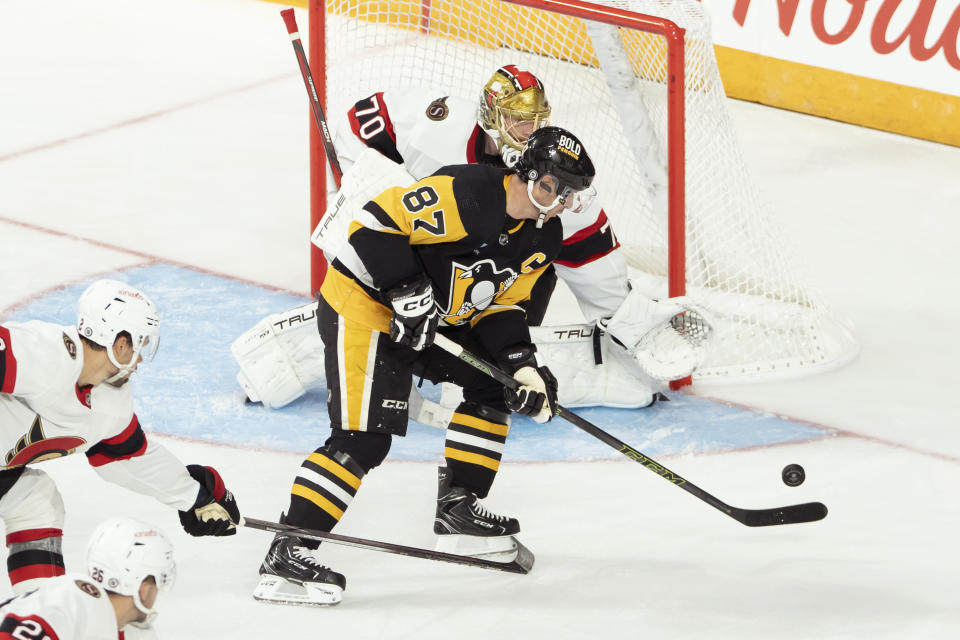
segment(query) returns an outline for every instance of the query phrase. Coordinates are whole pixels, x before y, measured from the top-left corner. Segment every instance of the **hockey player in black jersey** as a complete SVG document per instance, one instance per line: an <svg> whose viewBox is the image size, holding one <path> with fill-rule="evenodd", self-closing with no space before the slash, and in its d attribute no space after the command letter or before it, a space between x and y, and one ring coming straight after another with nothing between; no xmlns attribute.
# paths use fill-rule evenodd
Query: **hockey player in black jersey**
<svg viewBox="0 0 960 640"><path fill-rule="evenodd" d="M317 322L324 345L331 437L302 463L294 483L284 521L295 526L328 531L334 527L358 491L364 476L386 458L393 437L406 434L412 376L457 383L465 395L448 426L434 528L445 551L469 554L499 553L509 562L517 553L518 520L488 512L478 500L487 496L498 470L512 410L546 423L556 410L557 384L550 370L538 363L522 305L545 270L560 253L563 237L559 214L589 206L595 168L579 140L563 128L546 127L533 132L513 170L477 164L446 167L408 187L390 188L366 204L351 224L349 239L333 260L321 290ZM335 604L341 600L345 577L322 566L313 541L278 534L263 561L256 599L305 604ZM498 364L522 384L513 392L432 344L436 330Z"/></svg>

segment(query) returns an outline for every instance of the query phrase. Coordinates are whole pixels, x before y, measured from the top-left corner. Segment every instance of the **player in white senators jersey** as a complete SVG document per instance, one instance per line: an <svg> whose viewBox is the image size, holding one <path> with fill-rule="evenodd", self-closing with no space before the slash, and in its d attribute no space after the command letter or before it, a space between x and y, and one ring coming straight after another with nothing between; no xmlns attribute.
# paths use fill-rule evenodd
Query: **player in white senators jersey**
<svg viewBox="0 0 960 640"><path fill-rule="evenodd" d="M574 294L589 325L543 327L532 332L542 358L556 371L560 384L562 405L573 406L596 404L627 407L651 405L663 381L687 376L702 358L704 331L696 335L684 329L693 317L701 330L707 326L701 315L693 315L686 300L652 301L629 283L625 261L599 197L588 208L562 218L564 238L560 256L538 282L525 309L530 326L540 326L559 274ZM361 205L389 185L370 178L381 173L407 185L449 165L482 163L501 167L512 166L529 133L549 123L551 111L543 84L533 73L508 64L495 72L482 89L480 104L452 96L434 95L421 89L381 91L360 100L333 125L334 143L345 176L339 193L328 195L329 208L313 237L327 256L337 254L348 220L338 212ZM264 319L234 343L232 351L242 370L237 377L250 399L272 407L283 406L323 380L321 344L313 325L315 303ZM406 177L382 162L382 157L404 166ZM602 341L594 326L598 321L606 333Z"/></svg>
<svg viewBox="0 0 960 640"><path fill-rule="evenodd" d="M160 317L152 301L140 290L116 280L97 280L86 289L78 301L78 325L65 326L39 321L0 323L0 456L0 518L5 524L9 578L17 594L35 587L38 579L59 576L65 572L61 547L65 507L53 480L36 466L46 460L83 451L92 467L107 480L153 498L178 510L183 528L192 535L230 535L241 518L236 503L217 472L210 467L183 464L162 445L148 440L135 413L129 378L143 360L150 360L157 350Z"/></svg>
<svg viewBox="0 0 960 640"><path fill-rule="evenodd" d="M117 517L103 522L92 535L87 552L87 574L71 573L46 580L35 590L0 604L0 640L144 640L157 637L151 625L157 614L157 601L160 593L171 589L175 578L175 566L172 545L159 530L135 520Z"/></svg>

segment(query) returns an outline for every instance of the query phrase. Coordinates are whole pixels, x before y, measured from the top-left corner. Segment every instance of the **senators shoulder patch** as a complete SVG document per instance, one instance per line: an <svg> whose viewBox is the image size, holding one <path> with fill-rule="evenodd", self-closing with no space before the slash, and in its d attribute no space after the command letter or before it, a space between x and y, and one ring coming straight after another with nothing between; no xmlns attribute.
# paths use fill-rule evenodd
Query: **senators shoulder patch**
<svg viewBox="0 0 960 640"><path fill-rule="evenodd" d="M437 121L443 121L449 114L449 108L445 102L449 96L444 96L433 101L429 104L426 110L426 115L430 120Z"/></svg>
<svg viewBox="0 0 960 640"><path fill-rule="evenodd" d="M72 360L76 360L77 354L77 347L75 342L65 333L62 334L63 340L66 349Z"/></svg>
<svg viewBox="0 0 960 640"><path fill-rule="evenodd" d="M101 598L101 592L99 588L95 585L89 582L82 580L75 580L75 583L81 591L92 597L97 598Z"/></svg>

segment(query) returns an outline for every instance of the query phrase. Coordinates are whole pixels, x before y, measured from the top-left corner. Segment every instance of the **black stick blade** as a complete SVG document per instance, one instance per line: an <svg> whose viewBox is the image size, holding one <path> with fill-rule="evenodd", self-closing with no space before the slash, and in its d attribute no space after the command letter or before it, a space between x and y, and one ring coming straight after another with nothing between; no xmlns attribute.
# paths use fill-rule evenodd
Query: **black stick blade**
<svg viewBox="0 0 960 640"><path fill-rule="evenodd" d="M813 502L768 509L734 509L730 515L747 526L756 527L813 522L824 519L828 512L826 505L819 502Z"/></svg>

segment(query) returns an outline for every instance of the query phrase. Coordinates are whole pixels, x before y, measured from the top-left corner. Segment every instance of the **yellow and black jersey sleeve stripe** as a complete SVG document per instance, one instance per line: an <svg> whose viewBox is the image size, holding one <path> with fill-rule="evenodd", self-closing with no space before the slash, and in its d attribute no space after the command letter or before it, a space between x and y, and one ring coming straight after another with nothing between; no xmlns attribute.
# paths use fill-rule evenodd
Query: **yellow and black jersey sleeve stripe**
<svg viewBox="0 0 960 640"><path fill-rule="evenodd" d="M446 242L456 242L466 237L467 231L461 218L457 199L454 193L454 178L450 176L430 176L407 187L395 187L385 191L371 201L365 208L375 218L381 223L385 232L401 233L409 238L409 244L434 244Z"/></svg>

